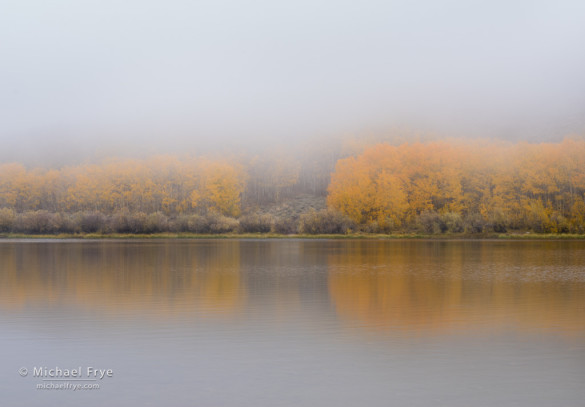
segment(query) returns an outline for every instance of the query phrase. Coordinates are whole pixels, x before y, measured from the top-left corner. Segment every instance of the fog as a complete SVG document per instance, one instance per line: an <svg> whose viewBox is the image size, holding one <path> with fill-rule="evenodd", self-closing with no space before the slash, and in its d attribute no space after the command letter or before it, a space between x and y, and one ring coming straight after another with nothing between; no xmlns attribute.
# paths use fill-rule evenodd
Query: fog
<svg viewBox="0 0 585 407"><path fill-rule="evenodd" d="M520 140L551 140L585 132L585 3L578 0L553 1L388 1L298 0L293 2L214 0L193 1L33 0L4 0L0 17L0 161L68 162L95 155L171 152L203 152L220 148L239 149L265 145L303 144L320 137L331 138L400 131L407 133L433 132L452 136L493 137Z"/></svg>

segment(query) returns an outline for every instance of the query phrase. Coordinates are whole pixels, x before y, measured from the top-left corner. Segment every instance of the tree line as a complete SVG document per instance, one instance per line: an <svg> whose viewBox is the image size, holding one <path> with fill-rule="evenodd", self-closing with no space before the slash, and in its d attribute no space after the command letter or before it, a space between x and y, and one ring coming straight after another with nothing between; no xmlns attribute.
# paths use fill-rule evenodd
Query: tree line
<svg viewBox="0 0 585 407"><path fill-rule="evenodd" d="M456 140L397 145L379 144L369 147L359 155L345 158L338 161L329 186L328 204L332 208L346 215L357 224L384 231L418 229L428 233L455 232L470 232L522 230L556 233L585 233L585 140L566 139L559 143L542 143L538 144Z"/></svg>
<svg viewBox="0 0 585 407"><path fill-rule="evenodd" d="M498 141L453 139L412 143L379 143L345 150L317 148L292 154L270 151L263 154L222 157L175 156L163 155L140 159L111 159L95 163L53 168L28 168L18 163L0 164L0 232L41 233L115 232L126 233L153 233L166 231L204 233L248 232L307 233L344 233L359 231L378 233L407 232L437 233L531 231L542 233L585 233L585 139L567 139L557 143L513 143ZM264 213L260 209L272 203L283 201L301 194L327 197L328 210L309 211L298 217L283 219Z"/></svg>
<svg viewBox="0 0 585 407"><path fill-rule="evenodd" d="M275 150L265 155L234 155L230 157L177 156L163 155L140 159L109 159L101 162L56 168L28 168L19 163L0 164L0 233L141 233L176 232L207 233L257 232L297 233L302 230L301 219L277 219L270 215L256 213L261 206L280 202L298 194L324 195L335 161L321 162L310 159L311 151L302 160Z"/></svg>

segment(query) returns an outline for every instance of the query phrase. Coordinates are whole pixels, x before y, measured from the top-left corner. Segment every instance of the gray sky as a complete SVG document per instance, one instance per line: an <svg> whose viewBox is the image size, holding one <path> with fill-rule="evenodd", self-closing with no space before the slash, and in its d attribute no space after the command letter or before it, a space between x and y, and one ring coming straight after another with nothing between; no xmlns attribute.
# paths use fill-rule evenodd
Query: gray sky
<svg viewBox="0 0 585 407"><path fill-rule="evenodd" d="M92 151L119 152L132 148L138 151L190 151L215 146L265 142L278 143L321 136L358 134L398 127L457 135L491 136L521 139L551 139L585 131L585 2L581 0L519 1L510 0L392 1L298 0L294 1L176 0L1 0L0 9L0 160L65 156L65 152L82 156Z"/></svg>

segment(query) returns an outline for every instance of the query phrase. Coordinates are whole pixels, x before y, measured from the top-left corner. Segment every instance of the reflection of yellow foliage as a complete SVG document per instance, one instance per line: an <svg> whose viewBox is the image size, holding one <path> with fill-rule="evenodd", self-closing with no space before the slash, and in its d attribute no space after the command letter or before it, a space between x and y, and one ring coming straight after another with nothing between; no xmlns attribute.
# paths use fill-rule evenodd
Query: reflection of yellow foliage
<svg viewBox="0 0 585 407"><path fill-rule="evenodd" d="M531 269L548 264L547 250L540 248L524 250L498 250L496 243L427 242L354 242L352 247L344 252L329 256L329 292L338 313L344 321L374 329L411 332L467 330L509 327L526 331L553 331L559 334L583 334L585 330L585 288L582 282L556 280L548 281L541 278L523 279ZM515 274L510 275L510 268L524 264L526 269L516 267ZM554 253L554 244L549 253Z"/></svg>
<svg viewBox="0 0 585 407"><path fill-rule="evenodd" d="M0 244L0 262L2 269L0 276L0 307L39 305L64 305L103 311L108 314L121 315L131 312L139 315L172 316L186 312L201 313L201 315L234 314L240 311L245 300L245 292L239 273L240 255L238 242L224 242L220 245L191 245L174 242L150 244L104 242L100 243L69 243L57 248L41 244Z"/></svg>

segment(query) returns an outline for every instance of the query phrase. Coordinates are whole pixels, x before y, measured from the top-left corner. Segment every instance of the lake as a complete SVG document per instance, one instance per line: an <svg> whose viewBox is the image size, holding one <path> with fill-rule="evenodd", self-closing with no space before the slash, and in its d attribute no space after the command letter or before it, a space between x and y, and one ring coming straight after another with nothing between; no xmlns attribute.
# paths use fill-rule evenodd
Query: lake
<svg viewBox="0 0 585 407"><path fill-rule="evenodd" d="M266 240L209 240L0 240L0 404L7 406L360 406L584 406L585 394L585 241Z"/></svg>

